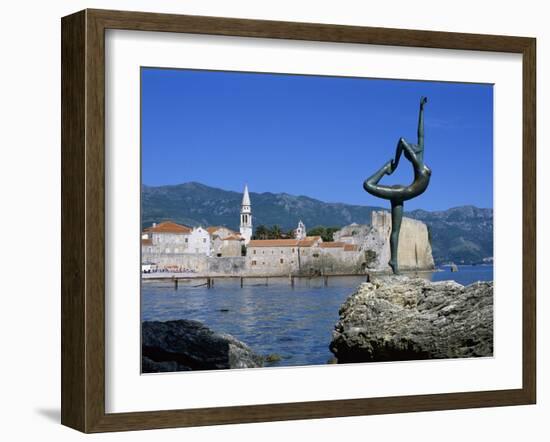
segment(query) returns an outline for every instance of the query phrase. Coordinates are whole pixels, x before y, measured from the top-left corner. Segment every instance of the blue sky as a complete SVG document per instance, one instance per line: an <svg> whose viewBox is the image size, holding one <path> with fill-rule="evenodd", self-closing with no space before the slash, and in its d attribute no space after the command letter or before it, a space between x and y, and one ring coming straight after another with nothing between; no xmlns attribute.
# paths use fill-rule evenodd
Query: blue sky
<svg viewBox="0 0 550 442"><path fill-rule="evenodd" d="M441 210L467 204L483 207L493 207L493 89L491 85L414 81L209 71L142 68L142 182L147 185L177 184L192 181L229 190L241 191L246 182L252 192L282 192L313 197L324 201L383 206L390 204L366 193L362 187L363 181L392 157L399 136L416 143L419 98L422 94L430 98L425 110L425 162L433 171L430 185L424 194L406 203L405 209ZM412 180L412 165L403 159L394 175L383 179L382 183L409 184Z"/></svg>

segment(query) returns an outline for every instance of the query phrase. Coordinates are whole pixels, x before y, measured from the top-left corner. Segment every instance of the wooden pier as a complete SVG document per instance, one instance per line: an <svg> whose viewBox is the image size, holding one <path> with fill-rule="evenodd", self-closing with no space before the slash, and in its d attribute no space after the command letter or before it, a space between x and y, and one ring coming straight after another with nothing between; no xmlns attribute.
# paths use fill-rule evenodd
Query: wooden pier
<svg viewBox="0 0 550 442"><path fill-rule="evenodd" d="M234 279L239 278L240 286L242 288L248 285L261 285L268 286L270 279L280 280L286 278L290 287L294 288L296 283L296 279L309 282L313 280L322 280L325 287L329 285L330 278L339 277L364 277L366 282L370 282L371 279L369 274L358 275L356 274L347 274L345 275L337 274L297 275L290 274L287 276L268 276L264 275L236 276L179 276L173 275L162 277L150 277L142 279L145 281L173 281L175 291L180 287L180 281L189 283L195 281L199 283L186 286L193 288L202 287L213 288L215 285L215 280Z"/></svg>

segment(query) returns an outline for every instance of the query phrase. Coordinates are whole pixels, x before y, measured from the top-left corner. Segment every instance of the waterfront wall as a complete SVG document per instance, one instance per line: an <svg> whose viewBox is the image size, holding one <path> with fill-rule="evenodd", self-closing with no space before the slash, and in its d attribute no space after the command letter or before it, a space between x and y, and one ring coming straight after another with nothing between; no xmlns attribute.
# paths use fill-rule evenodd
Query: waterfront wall
<svg viewBox="0 0 550 442"><path fill-rule="evenodd" d="M204 254L184 253L166 253L152 252L145 251L142 246L142 262L151 262L156 264L159 268L170 267L177 267L183 269L187 269L195 271L196 273L205 274L208 270L209 266L208 262L210 258Z"/></svg>
<svg viewBox="0 0 550 442"><path fill-rule="evenodd" d="M246 272L246 258L239 256L237 257L211 257L207 258L207 274L210 276L243 276Z"/></svg>
<svg viewBox="0 0 550 442"><path fill-rule="evenodd" d="M225 277L276 276L327 274L365 274L365 268L362 257L362 252L339 252L325 249L317 252L308 251L305 255L300 257L300 265L298 265L298 256L287 256L286 250L281 254L270 253L263 256L249 257L209 257L205 255L187 254L151 254L143 253L142 260L157 263L159 268L176 267L182 271L192 270L199 276ZM256 264L252 265L255 260Z"/></svg>

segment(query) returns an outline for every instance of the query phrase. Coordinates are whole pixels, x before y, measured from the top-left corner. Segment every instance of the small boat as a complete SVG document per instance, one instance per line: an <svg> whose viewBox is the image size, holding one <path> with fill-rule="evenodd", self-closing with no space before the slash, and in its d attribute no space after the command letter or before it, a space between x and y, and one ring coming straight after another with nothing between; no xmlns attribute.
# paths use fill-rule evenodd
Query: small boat
<svg viewBox="0 0 550 442"><path fill-rule="evenodd" d="M456 264L452 263L450 265L450 271L453 272L458 272L458 266Z"/></svg>

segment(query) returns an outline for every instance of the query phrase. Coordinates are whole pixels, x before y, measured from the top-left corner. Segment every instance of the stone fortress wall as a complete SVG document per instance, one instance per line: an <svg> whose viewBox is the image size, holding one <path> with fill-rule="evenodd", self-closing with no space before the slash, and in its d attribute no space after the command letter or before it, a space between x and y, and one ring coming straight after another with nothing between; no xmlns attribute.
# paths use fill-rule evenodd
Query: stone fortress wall
<svg viewBox="0 0 550 442"><path fill-rule="evenodd" d="M403 217L400 231L398 249L398 265L400 270L421 270L434 268L434 263L427 225L420 221L405 217ZM378 251L378 266L382 269L390 269L387 264L391 257L389 236L390 237L392 224L391 213L384 211L378 211L372 213L371 226L372 226L371 237L379 237L375 242Z"/></svg>

